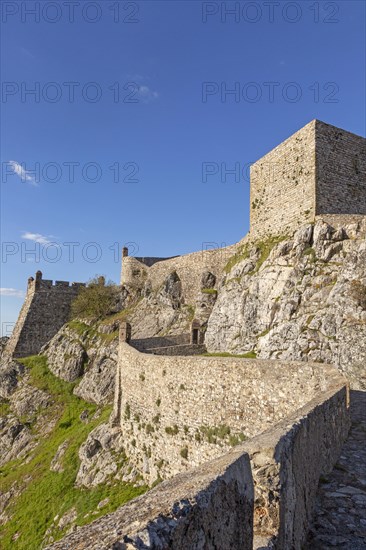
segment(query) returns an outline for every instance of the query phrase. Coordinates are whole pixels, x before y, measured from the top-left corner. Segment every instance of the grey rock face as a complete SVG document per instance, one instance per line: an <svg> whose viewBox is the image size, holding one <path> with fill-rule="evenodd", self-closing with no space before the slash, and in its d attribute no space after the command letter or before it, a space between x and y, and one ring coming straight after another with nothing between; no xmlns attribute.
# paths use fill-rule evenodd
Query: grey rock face
<svg viewBox="0 0 366 550"><path fill-rule="evenodd" d="M208 271L205 271L202 275L201 282L202 288L212 288L214 287L216 282L216 278L214 274Z"/></svg>
<svg viewBox="0 0 366 550"><path fill-rule="evenodd" d="M45 392L26 383L21 382L15 394L13 394L11 401L12 409L18 417L33 415L46 408L50 401L50 396Z"/></svg>
<svg viewBox="0 0 366 550"><path fill-rule="evenodd" d="M64 380L73 381L82 376L81 380L73 392L87 401L102 404L112 402L114 393L114 385L117 355L117 339L107 340L95 333L90 337L87 330L83 336L65 324L55 336L42 350L47 359L50 370L57 376ZM110 334L109 327L102 325L103 334Z"/></svg>
<svg viewBox="0 0 366 550"><path fill-rule="evenodd" d="M209 351L227 351L238 354L253 351L261 358L300 360L333 363L346 374L354 388L366 388L366 311L362 297L366 290L366 245L365 241L366 223L352 225L336 230L321 220L313 226L308 225L299 229L292 239L275 245L258 269L254 267L252 258L255 253L255 244L246 257L237 263L223 280L208 325L205 342ZM258 265L258 253L254 265Z"/></svg>
<svg viewBox="0 0 366 550"><path fill-rule="evenodd" d="M84 371L84 364L87 360L87 356L85 350L80 341L76 338L74 333L65 325L41 351L47 356L49 368L54 375L66 381L71 382L80 377Z"/></svg>
<svg viewBox="0 0 366 550"><path fill-rule="evenodd" d="M80 447L79 456L81 462L75 483L80 486L93 487L106 481L111 475L116 476L118 473L123 462L123 438L119 427L113 427L109 424L101 424L90 433L84 444Z"/></svg>
<svg viewBox="0 0 366 550"><path fill-rule="evenodd" d="M0 466L1 466L10 460L23 456L29 449L32 442L32 437L28 428L13 415L8 415L6 416L0 417Z"/></svg>
<svg viewBox="0 0 366 550"><path fill-rule="evenodd" d="M160 292L160 300L172 306L173 309L177 309L180 307L182 300L182 287L181 282L179 277L174 270L166 279L162 288Z"/></svg>
<svg viewBox="0 0 366 550"><path fill-rule="evenodd" d="M118 341L114 340L107 344L96 343L95 345L87 350L88 362L88 367L80 382L74 390L74 394L79 396L87 401L99 404L104 404L112 402L114 394L115 378L117 358L117 353Z"/></svg>
<svg viewBox="0 0 366 550"><path fill-rule="evenodd" d="M12 393L16 390L18 383L18 376L23 374L24 370L24 367L15 361L9 361L0 363L0 398L8 399Z"/></svg>

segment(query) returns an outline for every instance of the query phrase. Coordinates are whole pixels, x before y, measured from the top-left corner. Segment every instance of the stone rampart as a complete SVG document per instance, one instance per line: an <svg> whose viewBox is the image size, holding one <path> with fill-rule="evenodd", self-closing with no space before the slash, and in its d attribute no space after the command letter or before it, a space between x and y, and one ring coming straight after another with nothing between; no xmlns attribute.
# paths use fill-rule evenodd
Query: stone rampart
<svg viewBox="0 0 366 550"><path fill-rule="evenodd" d="M202 285L201 281L203 273L209 271L218 278L221 277L224 267L230 258L235 252L238 245L232 245L227 247L204 250L193 253L164 260L160 260L149 267L137 258L126 255L122 257L122 269L121 284L130 286L136 289L142 289L147 284L151 285L152 290L157 290L172 272L176 272L182 284L182 292L185 298L188 303L193 303L201 289Z"/></svg>
<svg viewBox="0 0 366 550"><path fill-rule="evenodd" d="M179 550L209 548L250 550L254 549L300 550L304 541L314 504L319 477L329 472L338 457L349 428L349 399L346 381L337 370L327 365L296 363L289 364L274 362L243 360L250 368L247 373L256 369L255 363L259 363L259 369L248 383L254 390L253 380L257 380L259 393L267 385L277 397L278 408L292 396L291 392L287 393L282 385L296 379L292 387L296 403L291 404L292 411L268 430L226 452L224 447L216 446L218 457L162 483L141 497L69 535L48 548L55 550L87 549L92 550L111 550L118 547L122 550L172 548ZM207 358L214 363L214 370L209 373L204 368L206 358L189 358L191 385L198 385L197 392L201 399L201 411L198 402L192 406L196 415L207 414L205 410L207 403L201 393L198 377L199 370L202 378L209 374L218 373L216 361L223 359L225 375L217 385L214 378L207 378L206 391L209 396L215 396L214 385L218 387L226 380L223 390L234 401L238 398L233 392L237 365L228 370L227 358ZM157 358L141 354L124 343L120 347L120 358L126 357L121 366L141 374L141 366L150 363L144 373L151 367L159 368L161 362L169 381L168 366L174 358ZM148 390L144 387L142 397L149 401L149 395L153 388L148 380L138 376L128 394L139 393L139 383L148 382ZM123 412L122 426L125 431L133 413L132 405ZM175 368L180 366L188 377L186 358L176 358ZM174 397L170 396L170 383L161 387L161 391L167 393L172 407L177 406ZM147 452L147 443L137 439L134 444ZM189 387L186 401L192 403L193 391ZM192 369L192 361L196 361L200 368ZM156 387L162 382L157 371ZM136 356L142 356L142 363L136 364ZM246 400L250 401L251 393L246 393ZM172 435L158 434L163 439ZM257 404L253 402L253 416ZM281 377L283 369L287 373ZM138 467L144 468L142 461ZM141 424L140 431L145 432Z"/></svg>
<svg viewBox="0 0 366 550"><path fill-rule="evenodd" d="M40 349L54 336L64 323L69 320L71 304L76 297L83 283L70 283L66 281L55 281L42 279L42 274L39 270L36 275L35 279L29 277L26 297L11 336L6 346L5 354L17 357L22 357L39 353Z"/></svg>
<svg viewBox="0 0 366 550"><path fill-rule="evenodd" d="M185 334L163 336L146 338L135 339L131 340L131 346L140 351L145 351L154 348L173 346L186 345L190 343L191 339L190 333L183 333Z"/></svg>
<svg viewBox="0 0 366 550"><path fill-rule="evenodd" d="M253 485L248 455L240 451L222 457L186 474L182 474L161 484L146 494L132 501L113 513L103 517L89 525L79 529L74 533L47 548L55 550L109 550L148 549L201 550L201 548L227 550L252 550L253 536Z"/></svg>
<svg viewBox="0 0 366 550"><path fill-rule="evenodd" d="M244 359L232 357L174 356L167 357L141 353L121 341L119 353L119 368L117 373L114 418L125 434L125 447L129 458L149 482L153 482L159 477L166 478L216 457L241 441L255 436L276 424L310 401L321 392L327 391L338 372L328 365L310 363Z"/></svg>
<svg viewBox="0 0 366 550"><path fill-rule="evenodd" d="M305 539L312 513L320 476L330 472L340 454L342 446L347 437L350 425L349 390L346 381L333 367L328 373L329 378L327 391L318 391L314 398L266 432L259 435L244 443L240 448L250 456L255 489L254 526L255 539L262 544L255 544L253 548L275 548L281 550L293 549L300 550Z"/></svg>

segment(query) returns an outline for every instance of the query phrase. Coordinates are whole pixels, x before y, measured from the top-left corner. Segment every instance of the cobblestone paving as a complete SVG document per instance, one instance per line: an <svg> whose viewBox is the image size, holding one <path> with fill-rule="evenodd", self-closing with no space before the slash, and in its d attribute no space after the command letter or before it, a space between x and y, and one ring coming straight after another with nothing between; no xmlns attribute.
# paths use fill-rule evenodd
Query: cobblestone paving
<svg viewBox="0 0 366 550"><path fill-rule="evenodd" d="M354 550L366 550L366 392L351 391L351 406L352 424L349 436L342 450L341 456L330 474L321 478L318 492L313 521L304 550L327 550L331 549Z"/></svg>

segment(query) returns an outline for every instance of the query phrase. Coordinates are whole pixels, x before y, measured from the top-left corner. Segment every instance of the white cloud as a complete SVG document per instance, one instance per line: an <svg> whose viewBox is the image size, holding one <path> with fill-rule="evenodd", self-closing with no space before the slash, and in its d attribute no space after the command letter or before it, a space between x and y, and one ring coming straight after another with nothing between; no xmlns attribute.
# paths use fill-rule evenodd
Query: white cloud
<svg viewBox="0 0 366 550"><path fill-rule="evenodd" d="M24 296L24 292L21 290L19 290L11 288L0 288L0 295L3 296L8 296L12 297L23 298Z"/></svg>
<svg viewBox="0 0 366 550"><path fill-rule="evenodd" d="M23 182L28 182L33 185L36 186L38 185L33 175L28 171L19 163L17 161L10 160L8 163L15 174L19 176Z"/></svg>
<svg viewBox="0 0 366 550"><path fill-rule="evenodd" d="M51 242L48 237L41 234L28 232L25 232L20 236L24 239L30 240L40 244L42 245L46 245L51 243Z"/></svg>
<svg viewBox="0 0 366 550"><path fill-rule="evenodd" d="M139 88L138 93L143 102L148 103L155 100L159 97L159 94L155 91L151 90L148 86L144 85L140 85Z"/></svg>

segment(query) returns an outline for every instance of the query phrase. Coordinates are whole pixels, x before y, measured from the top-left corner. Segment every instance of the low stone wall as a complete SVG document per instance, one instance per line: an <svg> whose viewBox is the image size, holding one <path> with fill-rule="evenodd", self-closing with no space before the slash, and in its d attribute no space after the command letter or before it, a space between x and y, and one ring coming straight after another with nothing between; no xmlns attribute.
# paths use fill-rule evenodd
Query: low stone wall
<svg viewBox="0 0 366 550"><path fill-rule="evenodd" d="M208 348L203 344L189 344L185 345L181 345L164 347L155 348L151 348L145 352L148 353L157 355L176 356L187 356L202 355L206 353Z"/></svg>
<svg viewBox="0 0 366 550"><path fill-rule="evenodd" d="M186 334L172 335L159 337L155 337L136 339L131 340L131 346L140 351L144 351L153 348L165 347L172 346L185 345L190 343L191 337L190 333L184 333Z"/></svg>
<svg viewBox="0 0 366 550"><path fill-rule="evenodd" d="M348 388L344 378L333 369L333 373L328 390L320 393L304 407L296 411L271 429L245 443L240 447L250 455L255 491L254 520L255 541L259 539L262 543L253 545L255 548L300 549L305 539L313 508L320 476L329 472L338 458L343 444L347 437L350 425L349 400ZM263 540L267 540L267 545L263 544Z"/></svg>
<svg viewBox="0 0 366 550"><path fill-rule="evenodd" d="M222 550L251 550L253 542L253 485L248 454L238 451L219 458L188 474L183 474L163 483L143 496L135 499L113 513L105 516L48 547L54 550L104 550L153 549L196 550L216 548Z"/></svg>
<svg viewBox="0 0 366 550"><path fill-rule="evenodd" d="M114 410L114 422L120 425L124 433L125 449L130 461L150 484L160 477L167 478L199 465L222 454L241 441L255 436L268 429L311 401L316 396L328 391L338 371L327 365L310 363L244 359L232 357L171 356L167 357L141 353L121 341L120 346Z"/></svg>

